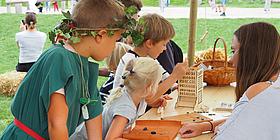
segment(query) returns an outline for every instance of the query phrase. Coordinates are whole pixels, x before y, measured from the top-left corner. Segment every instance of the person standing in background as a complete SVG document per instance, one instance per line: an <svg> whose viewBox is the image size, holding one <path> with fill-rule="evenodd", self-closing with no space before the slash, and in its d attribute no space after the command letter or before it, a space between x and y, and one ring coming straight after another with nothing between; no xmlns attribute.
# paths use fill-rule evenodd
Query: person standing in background
<svg viewBox="0 0 280 140"><path fill-rule="evenodd" d="M267 14L270 10L271 6L271 0L265 0L264 10Z"/></svg>
<svg viewBox="0 0 280 140"><path fill-rule="evenodd" d="M46 8L46 12L50 12L50 0L46 0L45 4Z"/></svg>

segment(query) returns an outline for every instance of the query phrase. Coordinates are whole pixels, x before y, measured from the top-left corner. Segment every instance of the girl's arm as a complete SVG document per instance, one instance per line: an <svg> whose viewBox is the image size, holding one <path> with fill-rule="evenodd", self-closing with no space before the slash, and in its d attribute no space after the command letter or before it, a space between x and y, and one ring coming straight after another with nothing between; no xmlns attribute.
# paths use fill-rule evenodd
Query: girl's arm
<svg viewBox="0 0 280 140"><path fill-rule="evenodd" d="M102 114L100 114L100 115L96 117L85 122L86 127L87 131L88 140L102 140Z"/></svg>
<svg viewBox="0 0 280 140"><path fill-rule="evenodd" d="M181 129L179 130L179 134L180 134L182 138L188 138L197 136L202 135L203 132L208 131L214 131L216 127L225 122L227 120L225 119L220 119L222 120L211 121L211 124L210 122L194 123L185 123Z"/></svg>
<svg viewBox="0 0 280 140"><path fill-rule="evenodd" d="M105 140L124 140L126 139L122 138L122 135L128 122L128 119L122 116L116 115L118 116L115 116L107 133Z"/></svg>
<svg viewBox="0 0 280 140"><path fill-rule="evenodd" d="M67 107L65 96L61 94L57 93L53 93L50 98L50 104L48 112L48 128L49 136L51 140L67 140L68 138L67 120L68 116L68 105Z"/></svg>

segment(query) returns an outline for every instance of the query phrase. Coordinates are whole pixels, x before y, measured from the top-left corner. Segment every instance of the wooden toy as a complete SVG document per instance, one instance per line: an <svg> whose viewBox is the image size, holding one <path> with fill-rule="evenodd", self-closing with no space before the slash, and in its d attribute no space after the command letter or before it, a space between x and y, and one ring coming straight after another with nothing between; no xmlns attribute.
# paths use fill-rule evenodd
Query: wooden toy
<svg viewBox="0 0 280 140"><path fill-rule="evenodd" d="M181 106L194 108L195 106L196 105L201 103L202 101L203 83L203 69L198 67L191 67L183 77L183 78L179 80L178 85L178 97L176 107Z"/></svg>

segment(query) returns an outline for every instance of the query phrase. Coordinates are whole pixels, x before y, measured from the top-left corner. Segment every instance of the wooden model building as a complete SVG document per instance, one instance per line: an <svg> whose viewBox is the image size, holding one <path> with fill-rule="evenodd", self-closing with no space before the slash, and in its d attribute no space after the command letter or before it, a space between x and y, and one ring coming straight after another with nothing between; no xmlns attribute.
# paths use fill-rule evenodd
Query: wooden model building
<svg viewBox="0 0 280 140"><path fill-rule="evenodd" d="M183 78L179 80L178 85L178 99L176 104L177 108L179 106L183 106L185 107L196 108L194 107L202 102L203 82L203 69L198 67L191 67L183 77Z"/></svg>

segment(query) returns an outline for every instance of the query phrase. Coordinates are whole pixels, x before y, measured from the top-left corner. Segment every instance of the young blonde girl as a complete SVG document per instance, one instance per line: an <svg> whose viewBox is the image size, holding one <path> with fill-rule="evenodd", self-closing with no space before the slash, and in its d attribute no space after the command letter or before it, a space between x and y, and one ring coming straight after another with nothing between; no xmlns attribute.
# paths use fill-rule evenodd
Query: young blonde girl
<svg viewBox="0 0 280 140"><path fill-rule="evenodd" d="M161 78L161 72L159 64L154 60L150 58L144 57L140 57L130 60L125 68L125 70L122 76L123 81L122 86L116 88L112 90L107 102L104 107L103 114L102 112L103 118L102 122L103 126L103 139L115 139L122 138L123 132L129 130L131 125L133 124L138 117L144 113L147 105L145 99L147 96L155 94L159 83ZM84 127L79 133L79 139L87 139L86 138L86 132Z"/></svg>
<svg viewBox="0 0 280 140"><path fill-rule="evenodd" d="M103 69L103 71L108 71L105 73L109 73L110 74L106 74L109 76L106 82L101 86L100 91L101 98L102 102L102 104L105 104L106 102L106 97L107 99L110 93L109 92L113 87L113 83L115 75L115 72L119 63L119 62L122 57L128 50L132 49L132 47L126 44L121 42L117 42L116 44L116 48L113 50L112 54L105 59L106 64L108 68Z"/></svg>

